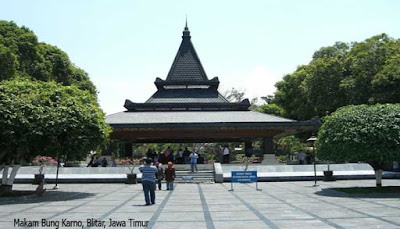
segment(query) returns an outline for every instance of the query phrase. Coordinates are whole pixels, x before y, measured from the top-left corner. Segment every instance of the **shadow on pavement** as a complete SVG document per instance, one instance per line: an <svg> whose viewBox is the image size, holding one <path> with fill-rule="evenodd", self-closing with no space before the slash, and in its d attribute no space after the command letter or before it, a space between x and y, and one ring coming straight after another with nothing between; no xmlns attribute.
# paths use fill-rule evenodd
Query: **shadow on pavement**
<svg viewBox="0 0 400 229"><path fill-rule="evenodd" d="M24 196L16 197L1 197L0 200L0 205L13 204L25 204L34 203L51 202L64 201L77 200L84 199L96 196L97 195L93 193L79 192L70 192L54 190L48 190L41 196L37 195L36 193L34 194ZM18 189L14 191L18 192Z"/></svg>
<svg viewBox="0 0 400 229"><path fill-rule="evenodd" d="M316 195L323 196L332 197L351 198L400 198L400 193L381 193L361 194L350 194L343 192L337 191L330 188L326 188L328 189L323 189L320 191L315 192Z"/></svg>

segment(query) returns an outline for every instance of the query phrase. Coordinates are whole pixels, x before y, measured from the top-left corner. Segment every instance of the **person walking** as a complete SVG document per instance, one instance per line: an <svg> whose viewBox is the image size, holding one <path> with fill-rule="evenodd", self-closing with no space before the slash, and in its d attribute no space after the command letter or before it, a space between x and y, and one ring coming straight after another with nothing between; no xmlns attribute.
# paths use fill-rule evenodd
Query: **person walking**
<svg viewBox="0 0 400 229"><path fill-rule="evenodd" d="M189 155L191 167L191 171L193 174L195 168L196 172L198 172L197 164L198 154L194 152L193 152Z"/></svg>
<svg viewBox="0 0 400 229"><path fill-rule="evenodd" d="M155 204L155 182L157 169L156 167L151 165L152 161L151 159L147 158L145 161L145 165L144 165L138 168L142 174L142 180L141 180L143 188L146 205ZM149 196L150 193L150 198Z"/></svg>
<svg viewBox="0 0 400 229"><path fill-rule="evenodd" d="M184 164L184 160L183 151L182 149L179 149L178 152L176 159L176 163L179 164Z"/></svg>
<svg viewBox="0 0 400 229"><path fill-rule="evenodd" d="M167 190L173 190L173 184L175 177L175 169L172 162L168 162L168 166L165 170L165 177L167 186Z"/></svg>
<svg viewBox="0 0 400 229"><path fill-rule="evenodd" d="M87 167L91 167L93 165L94 161L94 157L92 154L91 159L88 164Z"/></svg>
<svg viewBox="0 0 400 229"><path fill-rule="evenodd" d="M306 154L302 151L300 151L297 156L298 158L299 164L302 165L305 163Z"/></svg>
<svg viewBox="0 0 400 229"><path fill-rule="evenodd" d="M159 166L159 162L155 162L155 165L157 169L156 176L158 186L158 190L161 190L162 188L162 183L161 183L164 178L164 172L161 166Z"/></svg>
<svg viewBox="0 0 400 229"><path fill-rule="evenodd" d="M229 147L226 145L225 146L223 152L223 163L229 163L230 151Z"/></svg>

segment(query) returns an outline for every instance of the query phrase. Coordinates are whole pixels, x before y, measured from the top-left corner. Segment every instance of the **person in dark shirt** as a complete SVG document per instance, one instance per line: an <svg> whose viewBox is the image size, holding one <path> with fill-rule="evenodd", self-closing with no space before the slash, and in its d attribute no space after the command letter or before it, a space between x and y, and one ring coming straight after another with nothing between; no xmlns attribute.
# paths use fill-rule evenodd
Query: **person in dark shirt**
<svg viewBox="0 0 400 229"><path fill-rule="evenodd" d="M165 178L167 185L167 190L173 190L173 182L175 178L175 169L172 162L168 162L168 168L165 169Z"/></svg>
<svg viewBox="0 0 400 229"><path fill-rule="evenodd" d="M157 169L156 176L158 186L158 190L161 190L162 188L162 183L161 183L164 178L164 172L161 166L159 166L159 162L155 162L155 165Z"/></svg>
<svg viewBox="0 0 400 229"><path fill-rule="evenodd" d="M103 158L102 162L101 160L101 166L103 167L107 167L108 165L107 159L106 158Z"/></svg>

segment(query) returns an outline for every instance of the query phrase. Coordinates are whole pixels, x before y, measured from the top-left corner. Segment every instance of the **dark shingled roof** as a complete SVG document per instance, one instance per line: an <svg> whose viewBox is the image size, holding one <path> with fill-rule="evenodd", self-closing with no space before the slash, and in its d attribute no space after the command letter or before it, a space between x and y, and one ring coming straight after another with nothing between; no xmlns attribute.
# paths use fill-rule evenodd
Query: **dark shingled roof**
<svg viewBox="0 0 400 229"><path fill-rule="evenodd" d="M198 56L191 41L190 32L186 26L182 37L183 39L173 63L166 79L166 81L190 81L194 82L199 81L207 81L208 78L205 72Z"/></svg>
<svg viewBox="0 0 400 229"><path fill-rule="evenodd" d="M205 89L196 88L194 89L177 89L159 90L148 99L145 103L228 103L229 101L224 98L217 90L209 89L211 88Z"/></svg>
<svg viewBox="0 0 400 229"><path fill-rule="evenodd" d="M186 24L183 32L182 41L176 56L165 81L157 77L155 83L157 90L145 103L135 103L129 100L125 101L124 107L132 112L143 111L176 110L236 110L240 111L249 109L250 104L247 99L237 103L233 103L229 101L222 95L218 92L219 80L217 76L209 81L198 56L191 41L190 32Z"/></svg>

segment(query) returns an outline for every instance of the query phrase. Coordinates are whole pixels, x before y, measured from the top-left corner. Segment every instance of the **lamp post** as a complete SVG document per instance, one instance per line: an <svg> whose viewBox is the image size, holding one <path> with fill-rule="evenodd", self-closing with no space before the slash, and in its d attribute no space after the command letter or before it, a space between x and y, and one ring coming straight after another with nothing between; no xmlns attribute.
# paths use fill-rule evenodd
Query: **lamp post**
<svg viewBox="0 0 400 229"><path fill-rule="evenodd" d="M313 151L313 159L314 175L314 185L312 186L316 187L317 185L316 169L315 150L315 141L318 139L314 136L312 136L307 140L311 145L312 143Z"/></svg>
<svg viewBox="0 0 400 229"><path fill-rule="evenodd" d="M58 185L58 177L59 173L60 161L60 157L58 154L57 165L56 177L55 186L54 185L53 189L57 189L59 188Z"/></svg>

